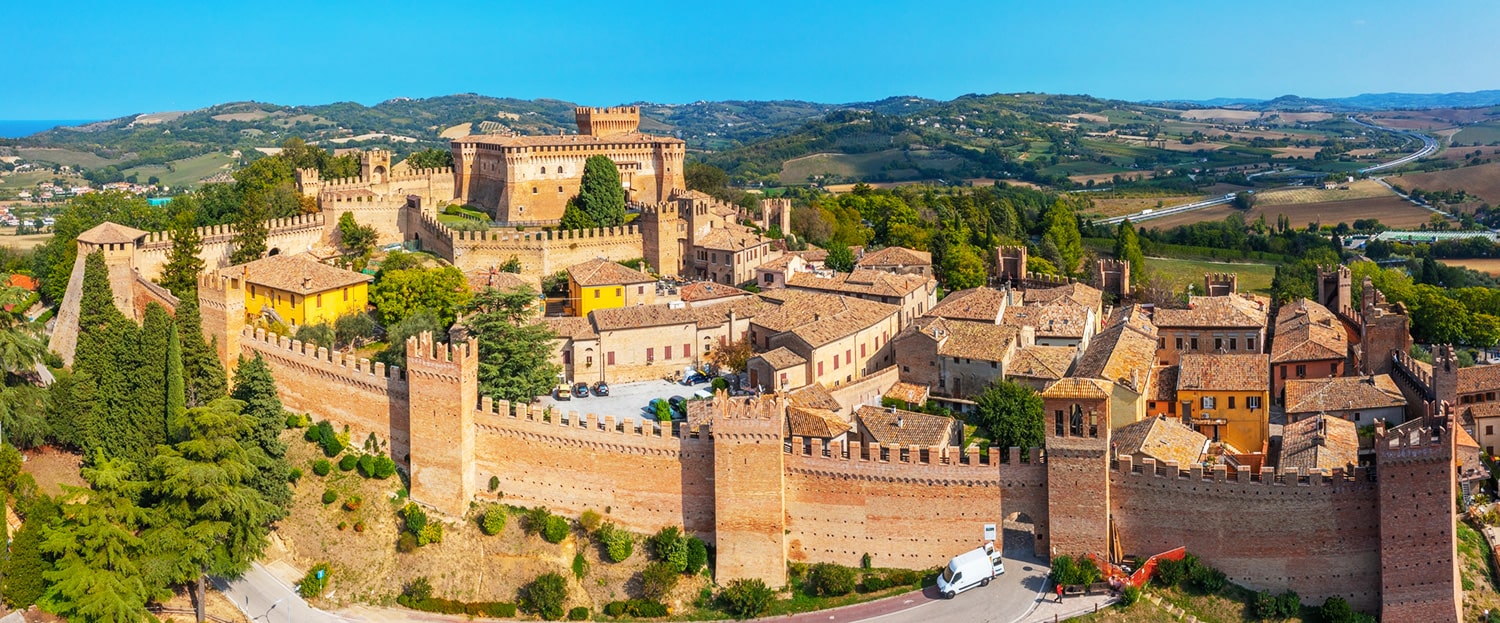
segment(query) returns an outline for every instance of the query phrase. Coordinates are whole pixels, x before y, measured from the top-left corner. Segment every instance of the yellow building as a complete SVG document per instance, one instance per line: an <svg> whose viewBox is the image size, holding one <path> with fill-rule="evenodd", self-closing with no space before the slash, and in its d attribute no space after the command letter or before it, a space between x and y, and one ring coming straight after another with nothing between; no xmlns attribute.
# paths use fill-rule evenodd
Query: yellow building
<svg viewBox="0 0 1500 623"><path fill-rule="evenodd" d="M1183 353L1180 360L1176 397L1181 407L1181 414L1185 422L1210 439L1227 444L1237 453L1264 453L1269 437L1268 413L1269 403L1269 362L1266 354L1203 354Z"/></svg>
<svg viewBox="0 0 1500 623"><path fill-rule="evenodd" d="M605 259L595 259L568 268L569 294L566 309L568 315L586 317L590 311L656 303L655 279L647 274Z"/></svg>
<svg viewBox="0 0 1500 623"><path fill-rule="evenodd" d="M246 312L248 316L259 316L268 307L281 322L289 327L308 324L331 323L343 315L364 311L368 303L368 283L373 280L371 276L338 268L302 256L276 255L233 267L229 271L242 273L245 284Z"/></svg>

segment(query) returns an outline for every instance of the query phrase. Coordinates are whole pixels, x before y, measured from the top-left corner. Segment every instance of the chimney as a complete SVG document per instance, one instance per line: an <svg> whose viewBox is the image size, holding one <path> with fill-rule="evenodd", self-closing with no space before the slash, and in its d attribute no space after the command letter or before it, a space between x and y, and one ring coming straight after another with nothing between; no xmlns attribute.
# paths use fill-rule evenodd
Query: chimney
<svg viewBox="0 0 1500 623"><path fill-rule="evenodd" d="M904 427L904 416L898 415L896 421L896 425L899 429Z"/></svg>
<svg viewBox="0 0 1500 623"><path fill-rule="evenodd" d="M308 276L304 276L302 280L302 287L307 289L310 285L313 277Z"/></svg>

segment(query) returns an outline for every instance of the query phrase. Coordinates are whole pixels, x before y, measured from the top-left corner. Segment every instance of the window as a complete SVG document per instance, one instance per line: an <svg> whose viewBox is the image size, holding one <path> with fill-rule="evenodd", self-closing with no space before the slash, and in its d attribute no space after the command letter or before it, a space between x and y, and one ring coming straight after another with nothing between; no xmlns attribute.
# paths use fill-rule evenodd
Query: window
<svg viewBox="0 0 1500 623"><path fill-rule="evenodd" d="M1287 367L1284 365L1280 366L1279 365L1280 377L1283 380L1287 378Z"/></svg>
<svg viewBox="0 0 1500 623"><path fill-rule="evenodd" d="M822 376L824 372L823 362L817 362L817 375Z"/></svg>
<svg viewBox="0 0 1500 623"><path fill-rule="evenodd" d="M910 372L909 366L904 366L904 364L902 367L902 371L905 372Z"/></svg>
<svg viewBox="0 0 1500 623"><path fill-rule="evenodd" d="M664 347L664 359L668 360L672 359L672 346L668 345Z"/></svg>
<svg viewBox="0 0 1500 623"><path fill-rule="evenodd" d="M1165 349L1165 338L1163 337L1164 338L1159 338L1158 350L1159 349Z"/></svg>
<svg viewBox="0 0 1500 623"><path fill-rule="evenodd" d="M1056 410L1054 418L1055 420L1055 436L1064 436L1064 415L1062 410Z"/></svg>
<svg viewBox="0 0 1500 623"><path fill-rule="evenodd" d="M648 347L646 350L646 358L648 362L654 361L655 357L654 356L654 348Z"/></svg>
<svg viewBox="0 0 1500 623"><path fill-rule="evenodd" d="M600 299L600 290L594 288L593 292L594 298L598 299L599 297Z"/></svg>
<svg viewBox="0 0 1500 623"><path fill-rule="evenodd" d="M692 357L691 351L691 347L690 343L683 343L682 353L683 357Z"/></svg>
<svg viewBox="0 0 1500 623"><path fill-rule="evenodd" d="M845 363L848 364L852 363L852 349L846 349L845 358Z"/></svg>
<svg viewBox="0 0 1500 623"><path fill-rule="evenodd" d="M1256 351L1256 339L1252 337L1246 337L1246 349L1250 351Z"/></svg>
<svg viewBox="0 0 1500 623"><path fill-rule="evenodd" d="M606 361L608 365L615 365L615 351L610 351L606 353Z"/></svg>
<svg viewBox="0 0 1500 623"><path fill-rule="evenodd" d="M350 289L346 288L343 291L343 297L345 302L349 302L349 290Z"/></svg>
<svg viewBox="0 0 1500 623"><path fill-rule="evenodd" d="M1332 376L1338 376L1338 363L1335 362L1330 364L1330 372Z"/></svg>
<svg viewBox="0 0 1500 623"><path fill-rule="evenodd" d="M617 298L618 297L622 296L622 288L618 286L615 290L614 294Z"/></svg>
<svg viewBox="0 0 1500 623"><path fill-rule="evenodd" d="M992 368L993 369L999 368L998 367L998 363L991 360L990 364Z"/></svg>
<svg viewBox="0 0 1500 623"><path fill-rule="evenodd" d="M867 356L867 344L861 344L860 347L861 357L864 358Z"/></svg>
<svg viewBox="0 0 1500 623"><path fill-rule="evenodd" d="M540 168L540 173L542 174L546 174L547 172L547 168L544 166Z"/></svg>
<svg viewBox="0 0 1500 623"><path fill-rule="evenodd" d="M832 360L834 370L838 370L840 366L840 360L835 353L835 355Z"/></svg>
<svg viewBox="0 0 1500 623"><path fill-rule="evenodd" d="M1232 350L1237 350L1238 346L1237 345L1237 338L1229 338L1229 350L1234 351Z"/></svg>
<svg viewBox="0 0 1500 623"><path fill-rule="evenodd" d="M1228 409L1236 409L1236 401L1234 396L1229 396L1227 406Z"/></svg>
<svg viewBox="0 0 1500 623"><path fill-rule="evenodd" d="M773 274L768 273L763 276L763 283L769 284L773 282Z"/></svg>
<svg viewBox="0 0 1500 623"><path fill-rule="evenodd" d="M1495 399L1495 392L1486 392L1485 396L1487 401L1491 401Z"/></svg>
<svg viewBox="0 0 1500 623"><path fill-rule="evenodd" d="M1248 396L1246 399L1246 407L1252 410L1261 409L1261 398L1258 396Z"/></svg>
<svg viewBox="0 0 1500 623"><path fill-rule="evenodd" d="M571 364L571 355L570 351L563 350L562 355L562 360L565 365Z"/></svg>
<svg viewBox="0 0 1500 623"><path fill-rule="evenodd" d="M781 387L785 387L788 381L787 373L783 372L784 373L780 373L780 379L779 377Z"/></svg>
<svg viewBox="0 0 1500 623"><path fill-rule="evenodd" d="M1183 349L1183 339L1180 337L1175 337L1175 347L1178 351Z"/></svg>
<svg viewBox="0 0 1500 623"><path fill-rule="evenodd" d="M564 187L562 186L558 186L557 188L559 193L563 193L564 191Z"/></svg>
<svg viewBox="0 0 1500 623"><path fill-rule="evenodd" d="M539 188L537 187L533 187L533 193L534 195L539 194Z"/></svg>
<svg viewBox="0 0 1500 623"><path fill-rule="evenodd" d="M638 286L637 293L639 295L643 295L644 293L644 286L642 285L643 286Z"/></svg>
<svg viewBox="0 0 1500 623"><path fill-rule="evenodd" d="M1486 425L1485 429L1485 433L1488 437L1488 435L1493 435L1494 433L1493 425Z"/></svg>
<svg viewBox="0 0 1500 623"><path fill-rule="evenodd" d="M1303 364L1297 364L1296 367L1296 376L1299 378L1304 378L1306 375L1306 366Z"/></svg>
<svg viewBox="0 0 1500 623"><path fill-rule="evenodd" d="M319 307L323 306L322 305L322 297L321 293L316 296L316 301L315 305Z"/></svg>
<svg viewBox="0 0 1500 623"><path fill-rule="evenodd" d="M1190 343L1191 349L1196 351L1199 347L1198 345L1198 341L1196 337L1190 339Z"/></svg>
<svg viewBox="0 0 1500 623"><path fill-rule="evenodd" d="M1215 397L1211 396L1205 396L1201 398L1201 408L1205 409L1215 409Z"/></svg>
<svg viewBox="0 0 1500 623"><path fill-rule="evenodd" d="M1214 338L1214 350L1217 351L1223 348L1223 338Z"/></svg>

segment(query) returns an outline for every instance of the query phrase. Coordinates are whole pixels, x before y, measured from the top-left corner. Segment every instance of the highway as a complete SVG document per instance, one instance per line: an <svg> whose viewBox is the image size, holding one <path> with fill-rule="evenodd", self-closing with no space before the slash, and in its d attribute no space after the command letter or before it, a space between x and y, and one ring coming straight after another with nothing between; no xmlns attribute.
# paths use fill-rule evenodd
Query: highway
<svg viewBox="0 0 1500 623"><path fill-rule="evenodd" d="M1435 139L1426 135L1410 131L1388 128L1361 121L1351 115L1347 117L1349 121L1364 127L1390 132L1418 139L1423 142L1423 148L1412 154L1387 162L1358 170L1360 174L1369 173L1400 166L1435 153L1439 148L1439 142Z"/></svg>
<svg viewBox="0 0 1500 623"><path fill-rule="evenodd" d="M1233 201L1235 197L1234 192L1217 197L1192 203L1162 208L1096 221L1096 223L1108 225L1115 225L1128 218L1134 223L1170 215L1214 206L1227 204Z"/></svg>

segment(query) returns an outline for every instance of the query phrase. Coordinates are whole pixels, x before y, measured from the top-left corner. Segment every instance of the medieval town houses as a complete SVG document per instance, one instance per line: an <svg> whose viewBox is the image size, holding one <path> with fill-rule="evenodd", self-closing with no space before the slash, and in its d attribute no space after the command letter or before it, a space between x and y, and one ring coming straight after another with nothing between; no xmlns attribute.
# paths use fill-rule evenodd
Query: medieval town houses
<svg viewBox="0 0 1500 623"><path fill-rule="evenodd" d="M1401 539L1387 532L1419 530L1436 540L1453 540L1453 500L1485 476L1478 457L1500 445L1500 366L1459 367L1451 347L1438 346L1431 363L1412 359L1406 312L1339 265L1321 273L1317 297L1282 304L1239 290L1233 274L1205 274L1202 292L1180 309L1137 305L1126 263L1101 259L1092 283L1025 272L1025 247L998 248L987 286L943 293L927 252L903 248L861 249L852 273L827 269L821 250L796 251L766 233L790 228L791 201L766 198L755 215L684 187L682 140L639 133L638 110L579 108L577 134L554 136L471 136L453 140L454 169L413 170L380 151L366 152L361 178L324 181L312 170L298 172L299 190L317 199L322 212L269 224L270 259L229 267L229 230L204 231L200 300L205 328L225 360L260 352L273 364L288 405L393 439L405 451L414 500L459 513L493 476L504 482L535 440L614 433L626 441L590 452L659 443L674 461L707 460L716 477L707 485L682 481L672 506L639 509L616 499L617 520L644 530L669 519L717 538L720 572L784 585L786 559L851 561L816 518L795 510L820 505L795 486L834 472L865 479L868 461L938 488L956 477L985 493L906 492L955 504L995 504L968 523L1030 522L1038 555L1140 553L1186 545L1247 586L1343 597L1390 620L1418 611L1428 620L1458 620L1451 548L1387 546ZM377 230L382 242L415 245L464 270L471 288L537 287L541 276L566 273L567 299L541 319L555 334L553 357L567 382L621 386L712 366L720 349L747 342L752 351L738 380L749 396L719 395L691 409L688 421L655 428L636 413L587 413L544 424L527 405L496 405L473 393L470 346L415 341L407 370L390 369L253 329L255 319L271 313L289 326L363 308L368 278L327 265L333 225L344 211ZM1411 491L1443 494L1416 510L1380 508L1364 519L1371 553L1336 579L1280 579L1275 561L1192 527L1146 526L1154 501L1196 507L1268 504L1254 487L1279 487L1334 498ZM103 249L118 307L133 318L152 300L174 308L179 299L154 283L171 243L163 235L106 223L79 236L80 254L51 345L67 359L73 355L83 256ZM989 387L1000 381L1019 382L1042 395L1047 442L1039 451L972 447L960 419ZM550 230L579 186L584 160L595 154L615 161L636 219L626 226L584 231ZM889 529L854 551L910 548L915 554L883 563L931 566L956 553L953 542L900 542ZM478 205L505 226L485 232L453 232L435 220L440 205ZM772 495L787 507L748 519L724 500L741 495ZM319 400L323 384L346 384L385 412L358 414L363 397L335 407ZM739 457L778 476L769 484L727 461ZM1198 501L1175 482L1207 483L1219 493ZM521 502L545 475L503 488ZM523 265L518 275L495 268L513 257ZM746 440L765 437L784 443L751 447ZM861 509L869 522L893 520Z"/></svg>

